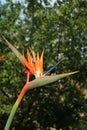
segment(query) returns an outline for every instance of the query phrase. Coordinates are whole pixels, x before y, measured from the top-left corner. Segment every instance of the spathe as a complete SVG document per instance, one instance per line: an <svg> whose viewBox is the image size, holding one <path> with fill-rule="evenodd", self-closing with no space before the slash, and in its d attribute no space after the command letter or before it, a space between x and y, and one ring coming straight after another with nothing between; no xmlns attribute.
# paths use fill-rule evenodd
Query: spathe
<svg viewBox="0 0 87 130"><path fill-rule="evenodd" d="M28 89L32 89L38 87L39 87L50 84L57 81L58 80L71 75L79 72L80 71L77 71L73 72L61 74L49 76L46 76L35 79L32 81L28 83Z"/></svg>

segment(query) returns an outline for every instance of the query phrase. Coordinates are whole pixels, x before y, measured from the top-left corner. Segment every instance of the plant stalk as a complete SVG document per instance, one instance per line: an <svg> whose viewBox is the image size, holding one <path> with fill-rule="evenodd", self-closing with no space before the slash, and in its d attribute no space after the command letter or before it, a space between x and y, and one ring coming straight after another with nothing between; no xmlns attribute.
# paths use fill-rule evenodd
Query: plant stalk
<svg viewBox="0 0 87 130"><path fill-rule="evenodd" d="M10 128L10 126L13 120L15 114L20 103L22 99L26 93L28 89L27 90L28 86L28 83L26 83L20 93L14 105L13 106L13 107L7 121L5 126L4 130L9 130Z"/></svg>

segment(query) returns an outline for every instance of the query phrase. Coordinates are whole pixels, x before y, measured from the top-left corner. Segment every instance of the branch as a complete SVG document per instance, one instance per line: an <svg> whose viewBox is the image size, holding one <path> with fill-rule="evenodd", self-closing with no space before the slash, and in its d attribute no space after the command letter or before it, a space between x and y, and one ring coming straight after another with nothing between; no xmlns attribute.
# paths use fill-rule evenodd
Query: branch
<svg viewBox="0 0 87 130"><path fill-rule="evenodd" d="M2 89L0 89L0 90L4 95L5 96L9 98L10 98L14 97L10 94L6 92Z"/></svg>

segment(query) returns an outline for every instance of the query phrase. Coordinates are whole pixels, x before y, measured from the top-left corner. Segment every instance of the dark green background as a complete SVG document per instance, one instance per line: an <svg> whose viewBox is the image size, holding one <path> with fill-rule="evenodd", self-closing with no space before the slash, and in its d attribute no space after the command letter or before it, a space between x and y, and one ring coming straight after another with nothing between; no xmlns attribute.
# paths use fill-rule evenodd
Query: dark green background
<svg viewBox="0 0 87 130"><path fill-rule="evenodd" d="M25 53L26 57L26 50L32 47L35 51L40 53L44 49L45 53L44 54L44 70L47 71L48 67L58 62L60 58L64 57L66 59L55 69L54 73L63 73L77 70L81 71L79 73L59 81L54 84L31 90L27 93L20 106L17 111L12 124L11 129L13 128L16 130L48 130L52 127L58 130L62 127L62 130L87 130L87 1L85 0L57 0L53 6L46 0L27 0L23 3L21 2L13 3L12 0L8 0L4 5L0 4L0 52L0 56L5 56L5 61L0 61L0 130L3 130L5 124L13 105L19 94L25 82L26 78L26 71L13 53L5 44L1 37L1 35L4 35L21 53Z"/></svg>

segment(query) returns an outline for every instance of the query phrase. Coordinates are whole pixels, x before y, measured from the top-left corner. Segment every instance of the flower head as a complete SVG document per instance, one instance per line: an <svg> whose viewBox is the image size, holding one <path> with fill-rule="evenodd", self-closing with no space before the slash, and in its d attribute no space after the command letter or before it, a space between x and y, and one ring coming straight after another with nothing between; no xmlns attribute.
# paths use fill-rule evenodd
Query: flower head
<svg viewBox="0 0 87 130"><path fill-rule="evenodd" d="M35 78L36 78L43 75L43 56L44 52L42 52L41 56L39 56L38 52L36 56L35 53L32 49L31 51L31 55L30 53L27 49L27 61L23 55L24 59L23 57L24 61L23 62L26 67L30 72L30 74L35 76Z"/></svg>
<svg viewBox="0 0 87 130"><path fill-rule="evenodd" d="M36 77L34 78L42 77L40 78L35 80L35 81L31 86L33 87L40 86L56 81L58 79L60 79L67 76L77 73L78 71L73 72L64 74L57 75L51 76L46 76L49 72L53 70L56 66L60 64L60 63L63 59L51 67L48 71L44 73L43 70L43 58L44 50L41 55L40 57L38 52L35 56L35 53L32 49L31 51L31 55L30 53L27 49L27 58L26 60L25 56L20 53L4 36L2 36L6 43L8 45L18 58L21 63L26 67L28 73L27 74L27 80L26 80L28 83L30 76L30 75L34 75Z"/></svg>

